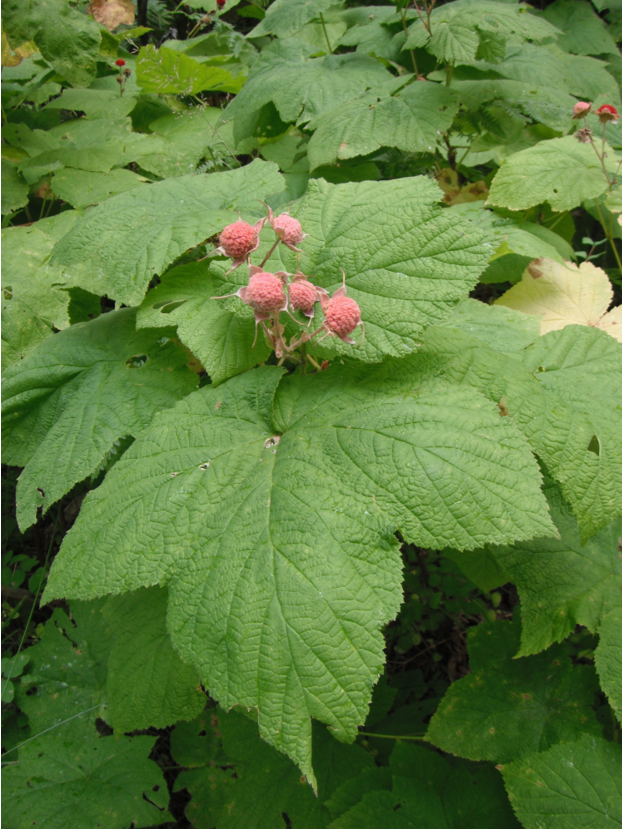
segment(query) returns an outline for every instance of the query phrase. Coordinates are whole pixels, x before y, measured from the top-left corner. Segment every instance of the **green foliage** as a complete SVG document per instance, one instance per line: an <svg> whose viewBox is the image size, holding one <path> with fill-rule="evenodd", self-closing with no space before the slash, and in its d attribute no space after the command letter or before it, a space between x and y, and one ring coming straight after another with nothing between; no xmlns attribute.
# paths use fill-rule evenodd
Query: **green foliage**
<svg viewBox="0 0 622 829"><path fill-rule="evenodd" d="M154 1L135 7L136 19L109 30L94 19L97 3L6 1L3 8L2 73L3 282L2 737L6 821L9 826L196 827L200 829L376 829L502 827L562 829L622 822L619 744L622 703L622 396L620 195L622 64L616 45L622 31L619 1L555 0L534 8L516 0L457 0L358 6L336 0Z"/></svg>

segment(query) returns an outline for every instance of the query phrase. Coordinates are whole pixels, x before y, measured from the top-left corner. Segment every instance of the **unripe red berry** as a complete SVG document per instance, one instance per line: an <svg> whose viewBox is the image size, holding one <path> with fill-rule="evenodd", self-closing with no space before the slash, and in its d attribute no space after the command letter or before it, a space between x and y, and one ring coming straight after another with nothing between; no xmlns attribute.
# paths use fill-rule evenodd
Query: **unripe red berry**
<svg viewBox="0 0 622 829"><path fill-rule="evenodd" d="M592 105L591 103L581 101L576 103L573 108L573 119L580 119L586 117L589 112L590 112Z"/></svg>
<svg viewBox="0 0 622 829"><path fill-rule="evenodd" d="M299 280L291 283L289 287L289 296L292 307L303 312L310 312L318 298L316 289L314 285L308 281L304 280Z"/></svg>
<svg viewBox="0 0 622 829"><path fill-rule="evenodd" d="M256 311L263 313L271 313L279 310L284 306L285 300L285 296L283 284L279 278L271 273L261 271L251 276L245 292L245 302L249 305Z"/></svg>
<svg viewBox="0 0 622 829"><path fill-rule="evenodd" d="M216 3L219 9L225 8L224 7L226 3L226 0L216 0Z"/></svg>
<svg viewBox="0 0 622 829"><path fill-rule="evenodd" d="M325 312L325 322L329 330L338 336L343 338L351 333L361 321L361 314L360 309L356 301L346 296L339 295L332 297L328 303Z"/></svg>
<svg viewBox="0 0 622 829"><path fill-rule="evenodd" d="M243 260L255 247L258 237L258 230L243 220L239 220L223 229L219 240L220 246L226 255L236 260Z"/></svg>
<svg viewBox="0 0 622 829"><path fill-rule="evenodd" d="M126 62L122 59L120 58L115 61L115 65L119 67L121 67L125 66Z"/></svg>

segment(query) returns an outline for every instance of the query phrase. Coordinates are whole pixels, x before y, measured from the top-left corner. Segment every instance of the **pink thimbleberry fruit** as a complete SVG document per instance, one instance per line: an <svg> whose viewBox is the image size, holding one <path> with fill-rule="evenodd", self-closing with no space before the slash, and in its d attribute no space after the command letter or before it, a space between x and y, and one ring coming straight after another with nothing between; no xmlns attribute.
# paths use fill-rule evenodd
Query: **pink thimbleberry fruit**
<svg viewBox="0 0 622 829"><path fill-rule="evenodd" d="M307 234L303 232L300 222L296 219L292 217L286 212L275 217L271 209L268 207L268 219L272 228L283 243L293 251L300 252L296 245L303 241Z"/></svg>
<svg viewBox="0 0 622 829"><path fill-rule="evenodd" d="M245 290L244 301L253 308L253 310L262 314L270 314L283 308L285 301L285 295L282 281L276 276L267 272L260 271L255 273L250 277L248 285Z"/></svg>
<svg viewBox="0 0 622 829"><path fill-rule="evenodd" d="M337 336L341 338L347 337L357 326L361 321L361 315L360 308L354 299L341 295L336 295L331 298L326 307L325 314L325 323L329 330Z"/></svg>
<svg viewBox="0 0 622 829"><path fill-rule="evenodd" d="M239 220L224 228L219 239L220 247L225 254L235 260L242 260L255 248L258 238L258 230L243 220Z"/></svg>
<svg viewBox="0 0 622 829"><path fill-rule="evenodd" d="M580 101L575 104L573 108L573 119L579 119L583 118L587 116L591 110L592 104L587 102Z"/></svg>
<svg viewBox="0 0 622 829"><path fill-rule="evenodd" d="M314 305L318 298L317 291L314 285L306 280L299 280L291 283L289 287L289 297L292 307L297 310L307 313L313 309Z"/></svg>
<svg viewBox="0 0 622 829"><path fill-rule="evenodd" d="M600 107L596 110L596 114L597 114L601 123L605 123L609 121L615 122L619 119L619 115L616 108L614 106L605 104Z"/></svg>

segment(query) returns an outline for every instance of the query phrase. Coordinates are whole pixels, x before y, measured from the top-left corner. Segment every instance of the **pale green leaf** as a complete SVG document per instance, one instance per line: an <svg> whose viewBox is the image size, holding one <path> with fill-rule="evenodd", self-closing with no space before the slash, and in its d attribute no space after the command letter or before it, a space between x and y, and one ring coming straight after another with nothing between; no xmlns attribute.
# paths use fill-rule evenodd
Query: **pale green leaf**
<svg viewBox="0 0 622 829"><path fill-rule="evenodd" d="M169 406L196 387L198 378L184 367L188 355L170 340L171 331L135 331L135 309L125 309L105 314L94 320L74 325L42 344L18 364L5 370L3 396L4 462L25 467L19 479L17 494L17 518L23 529L35 522L39 506L45 512L76 483L95 472L122 437L136 434L148 424L156 411Z"/></svg>
<svg viewBox="0 0 622 829"><path fill-rule="evenodd" d="M237 704L258 708L261 735L291 756L312 780L310 716L328 722L339 738L352 740L366 715L371 689L382 665L382 638L378 627L394 616L401 600L401 568L394 531L420 546L473 548L488 540L552 533L533 457L512 423L470 389L454 391L423 375L416 361L407 374L402 361L390 383L384 367L365 379L350 369L328 371L316 376L293 375L281 381L270 420L271 399L282 372L269 367L248 372L216 388L205 387L158 417L112 469L101 487L87 497L77 522L55 562L45 596L91 596L169 582L169 630L182 658L195 664L208 690L225 708ZM151 519L156 503L163 517L155 529Z"/></svg>
<svg viewBox="0 0 622 829"><path fill-rule="evenodd" d="M474 760L508 762L536 751L544 751L554 744L577 739L582 732L601 733L601 727L594 716L592 707L597 689L596 677L592 666L572 665L569 648L565 645L556 645L536 656L514 659L520 640L520 626L518 622L499 621L470 628L468 632L470 674L451 684L430 724L425 738L444 751Z"/></svg>
<svg viewBox="0 0 622 829"><path fill-rule="evenodd" d="M136 828L153 826L171 818L166 808L168 797L166 782L158 766L148 758L157 738L144 736L129 738L99 737L95 729L81 741L67 741L57 732L43 735L19 750L19 762L3 770L3 802L4 822L13 829L31 829L33 824L51 829L94 826L104 829L124 829L131 824Z"/></svg>
<svg viewBox="0 0 622 829"><path fill-rule="evenodd" d="M49 265L49 258L55 242L67 233L78 218L74 212L68 212L26 227L7 228L2 231L2 246L4 257L2 288L2 370L27 356L40 342L52 335L54 328L61 329L69 325L67 282L63 267Z"/></svg>
<svg viewBox="0 0 622 829"><path fill-rule="evenodd" d="M141 49L136 63L137 83L146 92L165 94L195 95L199 92L206 90L235 93L239 92L244 82L244 76L235 77L223 67L204 64L185 54L164 47L158 48L150 45Z"/></svg>
<svg viewBox="0 0 622 829"><path fill-rule="evenodd" d="M89 212L55 248L53 262L71 267L74 283L93 293L105 293L126 304L137 304L142 300L150 280L189 248L199 244L238 218L237 210L247 211L256 217L264 212L258 201L282 189L283 181L274 164L256 160L252 164L236 170L206 175L185 176L168 180L112 197Z"/></svg>
<svg viewBox="0 0 622 829"><path fill-rule="evenodd" d="M597 631L605 615L622 605L622 562L619 551L619 538L622 533L622 519L617 519L582 545L578 526L569 508L563 501L556 487L547 487L546 492L552 516L561 536L559 540L550 538L519 542L507 547L488 548L487 552L493 556L519 591L522 609L521 656L537 653L555 642L562 642L578 625L583 625L593 632Z"/></svg>
<svg viewBox="0 0 622 829"><path fill-rule="evenodd" d="M29 187L17 170L15 164L3 159L1 165L1 171L2 179L1 183L2 191L2 199L1 212L3 216L12 212L28 204L28 199Z"/></svg>
<svg viewBox="0 0 622 829"><path fill-rule="evenodd" d="M253 30L251 34L252 38L272 34L280 38L286 38L297 32L306 24L336 4L339 0L275 0L266 11L266 15L263 19Z"/></svg>
<svg viewBox="0 0 622 829"><path fill-rule="evenodd" d="M137 97L126 94L121 96L117 90L85 89L79 89L65 88L61 95L55 98L44 107L45 110L52 110L61 109L76 112L84 112L87 119L119 119L129 115L136 105Z"/></svg>
<svg viewBox="0 0 622 829"><path fill-rule="evenodd" d="M96 75L101 37L98 24L90 17L79 12L65 0L39 0L35 3L28 3L23 0L7 0L3 6L3 28L7 33L12 43L20 44L34 39L42 56L56 71L62 77L74 86L87 86Z"/></svg>
<svg viewBox="0 0 622 829"><path fill-rule="evenodd" d="M189 720L198 715L205 705L205 700L196 671L190 666L184 664L172 648L166 626L166 591L157 587L109 599L101 610L110 630L113 642L108 662L107 695L109 721L115 729L122 732L153 727L163 728L181 720Z"/></svg>
<svg viewBox="0 0 622 829"><path fill-rule="evenodd" d="M426 747L397 741L391 755L392 791L382 790L377 780L358 803L331 823L328 829L409 829L422 826L426 829L460 829L476 826L480 829L518 829L518 824L513 815L498 772L492 767L457 761L450 762Z"/></svg>
<svg viewBox="0 0 622 829"><path fill-rule="evenodd" d="M501 306L490 306L470 298L459 303L442 324L443 327L455 328L482 342L486 346L497 352L519 352L533 343L539 334L539 325L537 319Z"/></svg>
<svg viewBox="0 0 622 829"><path fill-rule="evenodd" d="M343 159L369 154L383 147L396 147L406 152L434 152L439 135L449 128L458 109L458 103L452 91L441 85L430 83L416 83L408 87L397 97L391 97L387 94L371 92L360 99L327 111L321 117L310 124L310 128L315 130L308 147L308 152L311 169Z"/></svg>
<svg viewBox="0 0 622 829"><path fill-rule="evenodd" d="M591 4L585 0L557 0L552 4L547 6L542 13L542 17L562 31L564 35L558 35L556 43L562 50L581 55L602 55L606 53L618 54L618 49L604 22L594 11Z"/></svg>
<svg viewBox="0 0 622 829"><path fill-rule="evenodd" d="M610 705L616 713L618 720L622 721L622 607L618 607L603 618L598 631L600 640L595 652L595 664L599 675L601 686L607 695ZM618 540L618 550L622 551L622 541Z"/></svg>
<svg viewBox="0 0 622 829"><path fill-rule="evenodd" d="M225 308L211 298L220 293L221 280L217 279L206 263L195 263L168 271L158 285L148 293L138 311L137 324L139 328L153 328L177 325L178 337L198 358L206 369L213 383L217 384L266 360L270 353L262 335L258 336L256 346L251 349L255 336L255 324L251 308L245 306L238 312Z"/></svg>
<svg viewBox="0 0 622 829"><path fill-rule="evenodd" d="M488 204L518 210L525 209L545 201L549 202L553 210L562 211L574 208L586 199L595 198L607 190L608 184L600 163L592 147L578 142L572 135L541 142L535 146L514 154L503 162L491 185ZM605 162L610 172L614 172L617 165L615 154L611 149Z"/></svg>
<svg viewBox="0 0 622 829"><path fill-rule="evenodd" d="M524 758L503 769L502 773L512 806L525 829L590 829L602 829L609 826L622 825L622 749L617 745L586 734L575 742L558 745L543 753Z"/></svg>
<svg viewBox="0 0 622 829"><path fill-rule="evenodd" d="M52 190L55 196L68 202L78 209L98 204L111 196L143 186L147 181L144 177L124 168L111 170L107 173L95 172L66 168L55 173L51 182Z"/></svg>

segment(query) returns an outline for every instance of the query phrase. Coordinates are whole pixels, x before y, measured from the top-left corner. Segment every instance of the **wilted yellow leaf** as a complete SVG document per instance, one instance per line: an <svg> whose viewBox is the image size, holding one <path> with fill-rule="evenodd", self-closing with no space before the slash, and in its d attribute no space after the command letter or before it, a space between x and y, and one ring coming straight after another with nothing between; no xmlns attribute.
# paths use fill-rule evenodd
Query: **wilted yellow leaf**
<svg viewBox="0 0 622 829"><path fill-rule="evenodd" d="M93 16L95 20L103 25L110 31L112 31L122 24L127 25L133 25L135 17L135 11L134 4L129 0L91 0L87 11Z"/></svg>
<svg viewBox="0 0 622 829"><path fill-rule="evenodd" d="M31 41L23 43L15 49L12 49L4 31L1 32L1 60L2 66L10 67L19 65L23 59L38 51L36 44Z"/></svg>
<svg viewBox="0 0 622 829"><path fill-rule="evenodd" d="M587 261L578 266L569 262L559 263L550 259L536 259L531 262L520 281L497 300L497 304L528 314L541 316L540 334L559 329L571 324L586 325L602 329L622 342L622 309L618 307L606 313L614 294L606 272Z"/></svg>

